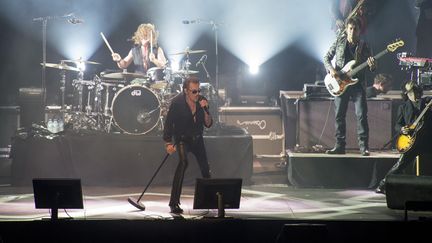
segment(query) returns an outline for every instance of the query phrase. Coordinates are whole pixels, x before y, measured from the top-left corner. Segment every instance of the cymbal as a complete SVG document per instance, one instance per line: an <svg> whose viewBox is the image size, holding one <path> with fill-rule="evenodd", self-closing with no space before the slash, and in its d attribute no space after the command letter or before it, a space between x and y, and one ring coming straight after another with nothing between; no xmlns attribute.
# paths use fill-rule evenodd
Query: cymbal
<svg viewBox="0 0 432 243"><path fill-rule="evenodd" d="M45 63L46 68L47 67L59 69L63 70L76 71L80 71L80 69L78 68L69 66L65 64L48 63ZM43 67L43 63L39 63L42 65Z"/></svg>
<svg viewBox="0 0 432 243"><path fill-rule="evenodd" d="M182 75L195 74L199 73L199 71L191 70L176 70L178 71L174 71L173 74L180 74Z"/></svg>
<svg viewBox="0 0 432 243"><path fill-rule="evenodd" d="M80 59L76 59L74 60L61 60L62 62L77 63L93 64L97 64L99 65L100 63L92 61L88 61Z"/></svg>
<svg viewBox="0 0 432 243"><path fill-rule="evenodd" d="M114 73L110 73L102 74L101 76L104 78L117 79L134 78L147 78L147 76L145 74L141 73L121 72L118 72Z"/></svg>
<svg viewBox="0 0 432 243"><path fill-rule="evenodd" d="M186 49L186 50L181 52L170 54L171 55L186 55L191 54L204 53L207 51L205 50L194 50Z"/></svg>

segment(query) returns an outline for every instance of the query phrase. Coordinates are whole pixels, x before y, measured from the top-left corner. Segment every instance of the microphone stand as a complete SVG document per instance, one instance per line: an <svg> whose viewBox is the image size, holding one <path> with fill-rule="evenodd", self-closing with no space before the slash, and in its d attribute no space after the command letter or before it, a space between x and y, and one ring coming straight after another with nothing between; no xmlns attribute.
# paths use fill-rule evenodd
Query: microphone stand
<svg viewBox="0 0 432 243"><path fill-rule="evenodd" d="M45 107L46 101L46 54L47 32L47 28L48 20L53 20L61 18L65 18L70 17L74 15L72 12L71 14L67 14L62 16L48 16L32 18L34 22L42 22L42 77L41 86L43 93L43 104Z"/></svg>
<svg viewBox="0 0 432 243"><path fill-rule="evenodd" d="M133 197L129 197L128 200L129 203L138 209L144 211L145 209L145 205L141 202L140 201L149 187L156 176L161 168L164 164L170 155L171 154L167 153L159 166L156 170L138 199L136 201ZM175 143L174 146L176 145Z"/></svg>
<svg viewBox="0 0 432 243"><path fill-rule="evenodd" d="M218 43L218 32L219 26L223 24L222 23L218 23L214 21L210 20L210 21L200 19L198 23L203 23L211 25L214 32L215 42L215 57L216 61L215 68L215 78L216 98L216 114L217 118L216 120L216 124L219 128L220 124L219 117L219 62Z"/></svg>

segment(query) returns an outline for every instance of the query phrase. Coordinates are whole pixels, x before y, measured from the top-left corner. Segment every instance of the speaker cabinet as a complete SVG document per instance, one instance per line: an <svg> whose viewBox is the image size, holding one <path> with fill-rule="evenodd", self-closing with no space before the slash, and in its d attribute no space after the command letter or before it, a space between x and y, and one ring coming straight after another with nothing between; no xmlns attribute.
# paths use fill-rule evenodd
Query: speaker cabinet
<svg viewBox="0 0 432 243"><path fill-rule="evenodd" d="M335 115L333 99L326 99L299 99L297 104L298 108L297 139L297 143L301 146L310 147L314 145L319 144L329 148L334 146L335 142ZM381 149L392 137L392 100L377 100L367 100L368 108L369 140L369 149ZM354 102L350 102L348 108L346 116L346 149L358 149L357 134L357 122L355 114Z"/></svg>
<svg viewBox="0 0 432 243"><path fill-rule="evenodd" d="M6 153L8 154L10 149L11 143L11 139L16 131L20 126L20 108L17 106L0 106L0 152L2 153Z"/></svg>
<svg viewBox="0 0 432 243"><path fill-rule="evenodd" d="M39 88L20 88L19 91L20 117L21 115L21 126L26 127L30 127L34 123L39 123L44 121L44 108L43 99L44 91Z"/></svg>
<svg viewBox="0 0 432 243"><path fill-rule="evenodd" d="M386 199L388 208L393 209L397 209L404 210L408 202L407 210L411 210L418 211L416 210L432 211L432 177L430 176L399 175L389 175L386 179Z"/></svg>
<svg viewBox="0 0 432 243"><path fill-rule="evenodd" d="M243 128L247 130L250 135L251 133L253 140L253 145L254 155L263 156L284 156L284 131L282 123L282 115L279 107L220 107L219 119L223 123Z"/></svg>

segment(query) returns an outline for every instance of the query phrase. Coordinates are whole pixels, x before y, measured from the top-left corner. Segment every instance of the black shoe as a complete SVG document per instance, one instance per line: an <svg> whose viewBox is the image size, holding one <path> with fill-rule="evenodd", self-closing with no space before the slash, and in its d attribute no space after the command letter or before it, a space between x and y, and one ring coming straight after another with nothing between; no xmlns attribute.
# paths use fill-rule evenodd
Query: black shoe
<svg viewBox="0 0 432 243"><path fill-rule="evenodd" d="M377 188L376 187L375 192L380 194L384 194L386 193L385 188L385 180L382 180L379 184Z"/></svg>
<svg viewBox="0 0 432 243"><path fill-rule="evenodd" d="M369 156L370 154L369 150L367 149L361 149L360 151L362 156Z"/></svg>
<svg viewBox="0 0 432 243"><path fill-rule="evenodd" d="M380 194L384 194L385 196L385 191L383 187L377 187L375 190L376 193Z"/></svg>
<svg viewBox="0 0 432 243"><path fill-rule="evenodd" d="M170 212L174 214L179 214L183 213L183 209L181 208L179 208L181 207L177 204L173 205L170 205Z"/></svg>
<svg viewBox="0 0 432 243"><path fill-rule="evenodd" d="M326 151L326 154L345 154L345 149L340 147L334 147L333 149L329 150Z"/></svg>

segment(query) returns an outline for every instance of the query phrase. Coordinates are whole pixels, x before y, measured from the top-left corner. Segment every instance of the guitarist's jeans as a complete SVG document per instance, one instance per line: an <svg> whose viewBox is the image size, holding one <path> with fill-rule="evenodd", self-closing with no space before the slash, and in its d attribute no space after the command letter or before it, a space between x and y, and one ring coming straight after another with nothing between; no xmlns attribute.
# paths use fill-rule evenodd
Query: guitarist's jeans
<svg viewBox="0 0 432 243"><path fill-rule="evenodd" d="M335 97L334 103L335 103L335 130L336 143L335 147L342 148L344 149L346 144L346 115L349 102L351 99L354 103L355 107L355 112L357 120L357 129L358 141L360 149L368 149L369 127L368 128L367 114L368 108L367 110L366 94L359 81L359 83L348 88L345 93L340 96Z"/></svg>

